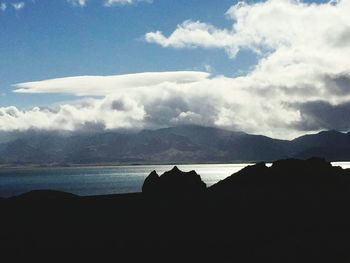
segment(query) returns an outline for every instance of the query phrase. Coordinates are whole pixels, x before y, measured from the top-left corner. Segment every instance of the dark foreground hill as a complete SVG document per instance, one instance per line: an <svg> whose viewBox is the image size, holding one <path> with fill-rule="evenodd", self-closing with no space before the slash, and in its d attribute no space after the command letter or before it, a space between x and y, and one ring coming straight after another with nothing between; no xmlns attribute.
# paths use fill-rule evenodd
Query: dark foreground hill
<svg viewBox="0 0 350 263"><path fill-rule="evenodd" d="M37 131L30 131L16 134L12 134L4 139L2 134L0 139L0 164L9 164L13 165L28 164L62 165L73 164L130 163L208 163L254 161L268 161L285 158L300 158L305 159L314 156L323 157L330 161L341 160L350 160L350 133L342 133L334 131L322 132L318 134L303 136L292 141L274 139L264 136L229 131L215 128L196 126L181 126L154 130L144 130L137 133L122 133L114 131L89 133L65 133Z"/></svg>
<svg viewBox="0 0 350 263"><path fill-rule="evenodd" d="M150 256L154 258L162 254L164 262L177 259L182 263L191 256L195 261L228 262L350 262L350 171L335 167L321 159L314 158L306 161L292 159L277 161L269 168L263 163L248 167L207 189L196 172L183 173L176 168L160 176L153 172L146 180L143 193L120 195L81 197L63 193L46 191L36 191L17 197L0 200L1 208L1 248L10 247L20 249L53 247L78 248L110 248L117 255L123 251L131 251L129 255Z"/></svg>

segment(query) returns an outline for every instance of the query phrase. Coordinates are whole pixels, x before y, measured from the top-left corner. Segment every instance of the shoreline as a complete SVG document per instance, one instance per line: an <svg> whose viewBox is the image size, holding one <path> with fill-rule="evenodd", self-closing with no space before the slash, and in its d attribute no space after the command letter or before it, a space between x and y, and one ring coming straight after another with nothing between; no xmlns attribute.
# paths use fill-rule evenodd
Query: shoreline
<svg viewBox="0 0 350 263"><path fill-rule="evenodd" d="M172 166L195 165L236 165L240 164L247 165L253 165L258 163L262 163L269 164L273 163L275 160L264 161L258 160L253 160L249 161L243 161L221 162L193 162L195 163L190 162L186 163L182 162L166 163L107 163L85 164L34 164L20 165L4 164L0 164L0 172L4 170L22 170L33 169L37 170L44 169L63 169L68 168L66 169L77 168L93 168L97 169L102 168L111 168L109 169L120 167L125 167L158 166ZM350 160L333 160L329 163L350 163Z"/></svg>
<svg viewBox="0 0 350 263"><path fill-rule="evenodd" d="M173 166L178 165L176 166L183 165L232 165L239 164L252 165L260 162L271 163L271 161L236 161L232 162L202 162L204 163L199 162L191 163L192 162L186 163L181 162L177 163L176 162L172 163L110 163L88 164L69 164L65 165L45 164L34 164L22 165L0 164L0 171L3 169L13 170L30 169L34 169L67 168L103 168L126 167L149 166L166 166L168 165ZM342 162L347 162L346 160Z"/></svg>

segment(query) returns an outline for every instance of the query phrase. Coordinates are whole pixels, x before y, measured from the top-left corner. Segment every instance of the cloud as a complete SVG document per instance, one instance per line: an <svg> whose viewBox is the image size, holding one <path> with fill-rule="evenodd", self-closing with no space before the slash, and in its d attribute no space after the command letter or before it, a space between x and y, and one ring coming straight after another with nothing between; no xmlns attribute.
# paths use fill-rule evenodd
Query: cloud
<svg viewBox="0 0 350 263"><path fill-rule="evenodd" d="M146 41L152 43L156 43L164 47L183 48L194 48L198 47L209 48L224 48L234 55L238 52L238 48L231 44L235 41L232 36L228 30L224 29L222 30L218 29L211 25L197 21L192 21L188 20L177 26L177 29L168 37L164 36L161 31L151 32L147 33L145 36Z"/></svg>
<svg viewBox="0 0 350 263"><path fill-rule="evenodd" d="M135 4L139 2L144 2L151 3L154 1L152 0L103 0L103 2L104 6L109 7L120 5L130 5ZM78 6L83 7L87 5L88 0L68 0L66 1L74 6Z"/></svg>
<svg viewBox="0 0 350 263"><path fill-rule="evenodd" d="M292 124L293 127L299 129L303 131L314 130L350 130L350 102L348 102L336 105L333 105L326 101L314 101L298 104L292 105L300 111L301 117L298 121Z"/></svg>
<svg viewBox="0 0 350 263"><path fill-rule="evenodd" d="M25 7L25 3L23 2L14 2L16 3L12 3L12 7L17 11L23 9Z"/></svg>
<svg viewBox="0 0 350 263"><path fill-rule="evenodd" d="M217 48L224 49L232 59L244 48L257 53L258 63L246 75L235 77L228 77L201 72L153 72L113 76L79 76L15 84L15 93L63 93L83 97L77 102L64 103L53 109L34 108L29 110L22 110L12 107L0 107L0 128L9 130L34 128L74 130L95 127L108 129L131 128L135 129L164 127L178 124L189 123L218 127L281 138L291 138L305 133L328 129L348 130L350 94L350 15L350 0L342 0L318 4L308 4L300 1L270 0L266 2L236 4L229 9L226 14L232 21L232 28L219 28L204 22L194 21L186 21L178 26L168 37L159 31L146 33L146 40L168 48Z"/></svg>
<svg viewBox="0 0 350 263"><path fill-rule="evenodd" d="M204 64L204 68L206 72L213 72L214 70L212 66L208 64Z"/></svg>
<svg viewBox="0 0 350 263"><path fill-rule="evenodd" d="M350 8L350 0L333 1L329 3L317 4L308 4L301 1L285 0L270 0L268 1L249 4L240 2L229 9L226 14L228 18L232 20L233 26L229 29L222 29L206 23L195 21L186 21L178 26L168 37L158 31L150 32L145 35L146 41L158 44L164 47L181 48L221 48L226 50L230 57L234 58L243 49L251 50L257 54L259 61L254 70L247 75L247 79L252 81L260 79L263 86L279 86L286 85L291 88L307 84L321 86L326 83L321 79L324 75L340 75L350 73L350 62L345 54L350 54L350 20L349 16Z"/></svg>
<svg viewBox="0 0 350 263"><path fill-rule="evenodd" d="M191 82L195 82L206 78L210 75L206 72L188 71L180 71L176 72L151 72L132 74L109 76L81 76L55 79L15 84L16 89L13 92L20 93L63 93L81 96L104 96L109 94L118 92L124 89L139 88L143 88L155 86L162 84L170 83L177 84Z"/></svg>
<svg viewBox="0 0 350 263"><path fill-rule="evenodd" d="M0 5L0 11L5 11L7 8L7 4L3 2L1 2Z"/></svg>
<svg viewBox="0 0 350 263"><path fill-rule="evenodd" d="M72 131L101 126L105 129L119 129L123 128L132 129L138 128L139 121L143 119L145 113L142 106L135 104L135 102L127 98L109 96L100 100L88 100L75 104L64 104L55 109L34 107L33 109L22 111L14 107L4 107L0 108L0 124L3 130L7 131L18 130L38 129L45 130L61 130ZM124 108L119 110L111 108L112 103L118 100L122 101Z"/></svg>
<svg viewBox="0 0 350 263"><path fill-rule="evenodd" d="M112 76L87 76L64 78L17 84L16 92L35 93L67 93L78 96L85 96L77 103L69 103L61 105L54 111L36 108L32 110L23 111L17 110L17 114L10 114L7 108L2 108L3 113L0 117L0 128L5 129L26 129L30 128L74 130L86 127L86 123L94 123L107 129L130 128L138 129L147 128L156 128L188 123L227 128L267 134L277 136L285 135L290 122L297 121L298 114L292 113L290 109L271 96L270 105L266 105L266 96L244 88L240 79L221 76L211 76L206 72L187 72L159 72ZM97 98L84 98L88 96L100 96ZM15 110L11 107L11 112Z"/></svg>
<svg viewBox="0 0 350 263"><path fill-rule="evenodd" d="M68 0L66 1L74 6L77 6L84 7L88 1L89 0Z"/></svg>
<svg viewBox="0 0 350 263"><path fill-rule="evenodd" d="M135 4L139 2L142 2L153 3L153 0L105 0L104 6L109 7L119 5L130 5Z"/></svg>
<svg viewBox="0 0 350 263"><path fill-rule="evenodd" d="M248 91L255 100L265 98L266 107L272 105L284 112L285 116L269 124L271 131L279 127L287 127L297 119L304 123L308 117L314 120L317 112L305 114L305 105L314 101L324 101L332 105L328 110L339 113L333 109L350 101L350 62L347 58L350 53L350 0L333 1L326 3L306 3L302 1L286 0L271 0L264 2L248 3L240 2L230 8L226 13L227 18L232 21L232 28L219 28L207 23L196 21L186 21L179 25L169 36L165 36L160 30L144 34L147 42L158 44L165 48L211 48L224 49L233 60L241 50L252 50L256 55L259 61L252 70L244 76L232 80L239 89ZM311 125L309 131L318 131L322 125ZM330 126L323 126L330 128L334 124L335 128L347 128L329 121ZM296 103L299 107L288 107L289 103ZM273 115L274 107L271 107L271 113L265 113ZM339 117L340 121L345 121L343 117ZM292 129L288 134L294 133Z"/></svg>
<svg viewBox="0 0 350 263"><path fill-rule="evenodd" d="M227 11L226 16L233 21L233 26L229 29L221 29L207 23L189 20L182 23L167 37L160 31L150 32L145 35L145 40L151 43L156 43L164 47L185 48L201 47L206 48L224 48L233 58L242 49L250 49L259 54L269 53L284 47L290 48L311 46L320 44L323 48L327 47L325 40L337 41L344 45L344 38L349 40L349 20L347 16L349 8L349 0L344 0L334 1L323 4L307 4L302 1L286 0L271 0L264 2L259 2L250 4L243 2L239 2ZM333 46L334 42L329 45Z"/></svg>

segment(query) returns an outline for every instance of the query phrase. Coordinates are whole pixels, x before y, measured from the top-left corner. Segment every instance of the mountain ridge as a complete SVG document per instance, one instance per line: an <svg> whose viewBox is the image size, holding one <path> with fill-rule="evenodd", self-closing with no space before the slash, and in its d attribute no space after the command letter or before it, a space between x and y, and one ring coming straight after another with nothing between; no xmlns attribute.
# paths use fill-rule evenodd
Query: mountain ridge
<svg viewBox="0 0 350 263"><path fill-rule="evenodd" d="M117 164L131 164L184 163L204 163L272 161L285 158L298 158L305 159L315 156L322 157L330 161L341 161L350 160L350 133L343 133L336 131L324 131L314 134L301 136L292 140L280 140L261 135L256 135L210 127L187 125L128 133L124 133L116 131L107 131L96 133L61 133L57 132L33 131L26 133L19 133L14 139L0 143L0 164L6 165L47 164L51 165L92 164L108 163Z"/></svg>

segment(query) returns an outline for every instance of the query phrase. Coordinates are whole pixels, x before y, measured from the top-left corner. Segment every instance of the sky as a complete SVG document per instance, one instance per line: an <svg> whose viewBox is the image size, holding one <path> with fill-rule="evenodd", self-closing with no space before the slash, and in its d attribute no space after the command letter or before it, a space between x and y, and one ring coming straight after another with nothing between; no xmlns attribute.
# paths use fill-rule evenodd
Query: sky
<svg viewBox="0 0 350 263"><path fill-rule="evenodd" d="M313 1L276 0L239 2L230 0L63 0L0 0L0 130L9 131L34 129L53 130L84 130L153 129L184 124L204 125L287 139L324 130L350 131L350 0Z"/></svg>

